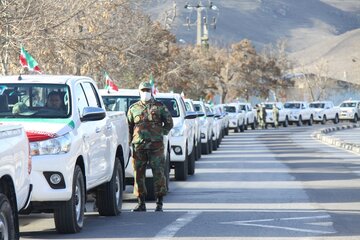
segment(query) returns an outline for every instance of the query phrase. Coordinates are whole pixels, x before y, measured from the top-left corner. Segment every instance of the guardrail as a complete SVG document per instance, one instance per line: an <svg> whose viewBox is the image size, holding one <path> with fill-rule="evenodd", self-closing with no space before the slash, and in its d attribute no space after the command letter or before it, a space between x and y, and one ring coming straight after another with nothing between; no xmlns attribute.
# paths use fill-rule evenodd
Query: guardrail
<svg viewBox="0 0 360 240"><path fill-rule="evenodd" d="M313 137L321 141L334 146L345 149L346 150L351 151L355 153L360 154L360 144L351 143L336 137L326 135L331 132L345 130L355 128L359 128L360 124L350 124L348 125L336 126L322 129L313 133Z"/></svg>

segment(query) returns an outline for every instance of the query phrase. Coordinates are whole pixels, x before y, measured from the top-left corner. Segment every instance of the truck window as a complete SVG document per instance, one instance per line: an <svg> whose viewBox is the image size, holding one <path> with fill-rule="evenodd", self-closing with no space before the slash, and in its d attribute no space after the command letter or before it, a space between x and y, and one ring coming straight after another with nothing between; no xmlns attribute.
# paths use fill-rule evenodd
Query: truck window
<svg viewBox="0 0 360 240"><path fill-rule="evenodd" d="M86 97L88 101L88 105L92 107L101 107L101 105L99 99L99 98L92 83L88 82L84 82L83 84L82 82L83 89L84 87L84 92L86 93Z"/></svg>

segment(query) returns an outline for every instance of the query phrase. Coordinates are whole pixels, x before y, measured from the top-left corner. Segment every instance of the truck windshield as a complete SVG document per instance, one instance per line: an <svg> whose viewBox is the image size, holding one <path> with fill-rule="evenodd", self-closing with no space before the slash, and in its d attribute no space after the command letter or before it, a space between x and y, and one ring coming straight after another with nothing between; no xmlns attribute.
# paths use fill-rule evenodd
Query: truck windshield
<svg viewBox="0 0 360 240"><path fill-rule="evenodd" d="M140 100L140 97L138 96L102 96L103 101L106 109L108 111L122 111L127 112L130 106Z"/></svg>
<svg viewBox="0 0 360 240"><path fill-rule="evenodd" d="M225 106L224 108L226 112L231 113L236 113L236 107L232 106Z"/></svg>
<svg viewBox="0 0 360 240"><path fill-rule="evenodd" d="M302 104L299 103L285 103L284 108L293 109L300 109L300 105Z"/></svg>
<svg viewBox="0 0 360 240"><path fill-rule="evenodd" d="M24 84L0 84L0 118L68 118L71 114L71 104L69 87L64 84Z"/></svg>
<svg viewBox="0 0 360 240"><path fill-rule="evenodd" d="M310 106L310 108L324 108L325 106L325 104L323 103L312 103L308 106Z"/></svg>
<svg viewBox="0 0 360 240"><path fill-rule="evenodd" d="M356 103L354 102L345 102L341 104L340 107L356 107Z"/></svg>
<svg viewBox="0 0 360 240"><path fill-rule="evenodd" d="M173 117L179 117L180 115L180 110L178 105L176 99L172 98L157 98L157 100L163 103L168 109L172 116Z"/></svg>

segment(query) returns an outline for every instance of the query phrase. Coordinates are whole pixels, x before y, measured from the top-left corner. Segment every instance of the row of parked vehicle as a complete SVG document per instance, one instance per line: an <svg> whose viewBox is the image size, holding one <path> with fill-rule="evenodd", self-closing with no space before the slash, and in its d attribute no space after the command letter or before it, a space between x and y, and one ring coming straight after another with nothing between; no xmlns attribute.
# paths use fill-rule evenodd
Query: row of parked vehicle
<svg viewBox="0 0 360 240"><path fill-rule="evenodd" d="M355 123L358 121L360 113L360 100L347 100L342 102L339 106L335 106L332 101L317 101L309 103L304 101L290 101L285 103L277 102L268 102L262 103L266 110L266 124L274 124L273 113L273 109L275 105L279 112L278 120L279 124L282 124L285 128L289 125L296 124L297 126L301 126L304 124L312 125L314 123L320 123L324 124L328 121L331 121L336 124L342 120L351 121Z"/></svg>
<svg viewBox="0 0 360 240"><path fill-rule="evenodd" d="M95 201L97 211L103 216L115 216L121 212L123 196L123 191L127 184L133 184L133 169L131 165L128 130L126 113L129 106L139 100L138 90L121 89L115 93L98 89L95 81L88 77L80 76L25 75L21 76L0 76L0 123L8 128L0 130L0 139L6 139L1 143L0 164L6 166L12 158L16 163L15 169L4 167L0 177L0 202L1 206L0 225L6 235L18 237L18 211L23 214L43 212L53 213L56 230L60 233L77 233L83 228L84 220L85 203L90 194ZM255 129L258 121L256 111L249 103L232 103L213 106L203 102L182 98L180 94L170 93L158 93L155 97L166 105L173 117L174 126L168 136L164 137L164 149L167 162L167 180L169 184L170 170L174 169L175 180L184 181L195 172L195 162L203 154L208 154L217 149L223 137L232 129L236 132L242 132L249 128ZM313 113L309 120L302 112L309 107L306 103L274 103L284 115L284 125L300 120L305 121L329 120L334 117L328 113L334 107L319 103L318 108L322 109L317 116ZM340 110L334 118L336 120L349 118L356 122L359 115L359 101L348 101L340 105ZM14 135L27 138L19 141L25 147L19 152L19 144L13 144L14 149L9 149L11 141L5 137ZM47 104L49 95L59 95L60 107L55 109ZM149 170L146 181L149 193L153 192L152 172ZM271 103L263 103L269 112L267 121L271 122ZM154 194L147 194L148 199L155 199ZM8 125L22 126L11 130ZM300 112L296 119L296 111ZM21 129L27 134L21 133Z"/></svg>

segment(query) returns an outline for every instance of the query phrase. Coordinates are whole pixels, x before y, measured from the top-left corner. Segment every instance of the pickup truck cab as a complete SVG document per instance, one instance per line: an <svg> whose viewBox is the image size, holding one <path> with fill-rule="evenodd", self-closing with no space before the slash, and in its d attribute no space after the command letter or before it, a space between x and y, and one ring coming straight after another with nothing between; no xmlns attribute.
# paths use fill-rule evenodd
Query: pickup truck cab
<svg viewBox="0 0 360 240"><path fill-rule="evenodd" d="M135 103L140 100L139 91L138 89L120 89L117 91L111 91L104 89L100 89L99 91L105 105L105 109L110 112L116 112L118 111L126 113L131 105ZM156 197L154 191L154 181L152 171L149 165L146 170L146 180L145 182L147 190L146 200L154 201ZM163 140L164 142L165 169L166 185L169 189L169 185L170 177L169 175L170 171L170 148L168 136L166 135ZM134 169L132 161L129 161L129 164L125 166L125 180L126 185L134 185Z"/></svg>
<svg viewBox="0 0 360 240"><path fill-rule="evenodd" d="M282 127L288 127L289 124L290 110L286 109L282 103L283 102L266 102L262 104L265 106L266 116L266 124L274 124L273 114L273 110L274 104L278 109L279 113L279 117L278 122L284 126Z"/></svg>
<svg viewBox="0 0 360 240"><path fill-rule="evenodd" d="M240 104L236 103L230 103L225 106L225 110L229 115L230 118L229 123L229 129L234 129L234 132L240 132L238 131L244 132L245 128L245 112L241 110Z"/></svg>
<svg viewBox="0 0 360 240"><path fill-rule="evenodd" d="M0 229L1 239L19 239L19 233L18 212L27 207L29 202L32 186L30 183L31 159L28 139L22 125L8 125L0 124L0 206Z"/></svg>
<svg viewBox="0 0 360 240"><path fill-rule="evenodd" d="M193 101L194 105L196 111L204 113L204 116L200 117L201 145L202 154L209 154L212 152L213 146L213 140L212 135L214 120L214 114L211 113L207 111L205 105L203 101Z"/></svg>
<svg viewBox="0 0 360 240"><path fill-rule="evenodd" d="M360 115L360 100L348 100L342 102L339 107L340 107L340 120L349 120L355 123L357 123L358 120Z"/></svg>
<svg viewBox="0 0 360 240"><path fill-rule="evenodd" d="M310 108L308 103L303 101L292 101L290 102L286 102L284 105L285 109L289 109L290 112L289 119L290 124L295 123L298 125L296 126L302 126L306 121L310 127L313 123L314 115L315 111L314 110Z"/></svg>
<svg viewBox="0 0 360 240"><path fill-rule="evenodd" d="M339 108L334 106L333 102L329 101L315 101L317 102L312 102L309 104L310 108L314 110L315 111L314 118L314 122L320 122L324 125L327 121L328 120L332 120L336 125L339 121L340 110Z"/></svg>
<svg viewBox="0 0 360 240"><path fill-rule="evenodd" d="M194 128L195 133L195 137L196 141L195 148L196 149L195 160L197 160L201 158L201 134L200 127L201 129L200 122L200 117L204 116L204 113L200 112L197 112L194 105L192 100L190 99L183 99L185 103L186 111L196 113L198 116L199 117L195 118L191 121Z"/></svg>
<svg viewBox="0 0 360 240"><path fill-rule="evenodd" d="M256 115L257 117L256 111L252 106L250 103L242 102L240 102L239 105L240 105L240 109L245 112L245 130L247 130L249 126L250 126L253 131L256 127L257 120Z"/></svg>
<svg viewBox="0 0 360 240"><path fill-rule="evenodd" d="M195 169L196 139L195 130L192 125L191 120L197 117L197 113L187 113L186 109L185 104L180 94L174 93L156 93L156 99L161 102L167 107L173 118L174 126L170 132L169 136L170 148L170 160L171 166L175 171L175 180L183 181L187 179L187 174L192 175L195 173Z"/></svg>
<svg viewBox="0 0 360 240"><path fill-rule="evenodd" d="M30 151L32 158L32 163L31 181L34 187L29 208L35 211L53 212L56 230L60 233L77 233L83 228L86 193L95 195L96 205L100 215L109 216L118 215L121 211L124 186L124 167L127 163L129 151L128 142L128 127L124 113L107 114L103 103L94 80L86 76L53 75L0 76L0 87L5 100L5 111L0 111L0 122L13 122L23 124L30 142ZM49 97L54 95L61 96L58 99L59 105L56 109L49 105Z"/></svg>

